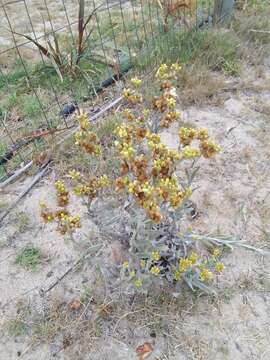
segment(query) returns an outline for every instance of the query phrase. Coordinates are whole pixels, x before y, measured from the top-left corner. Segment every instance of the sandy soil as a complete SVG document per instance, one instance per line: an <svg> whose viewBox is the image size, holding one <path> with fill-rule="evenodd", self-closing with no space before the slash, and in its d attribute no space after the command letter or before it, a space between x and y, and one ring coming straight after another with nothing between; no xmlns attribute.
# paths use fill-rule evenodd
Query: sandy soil
<svg viewBox="0 0 270 360"><path fill-rule="evenodd" d="M270 359L270 271L269 258L238 248L224 256L225 272L216 283L218 294L216 298L204 296L183 296L176 300L136 299L132 302L123 295L110 295L112 287L99 273L93 273L93 263L88 259L79 268L72 272L50 292L41 297L40 289L46 289L74 263L89 246L97 244L97 240L102 235L94 224L84 215L85 221L74 242L64 239L54 231L53 226L44 228L41 224L37 208L41 198L53 203L52 184L57 174L53 171L26 197L0 230L1 335L0 346L0 359L79 359L112 359L116 360L137 359L135 349L146 341L152 342L154 351L147 359L151 360L218 359ZM216 159L201 164L200 173L197 183L200 187L193 195L192 199L197 205L198 217L191 223L194 229L203 232L226 234L261 248L269 249L270 233L270 125L269 118L255 106L258 97L270 105L270 67L266 63L262 77L257 79L252 69L248 69L246 80L252 84L249 90L227 93L224 105L220 107L190 107L183 111L183 122L208 128L215 139L221 144L223 151ZM40 318L44 319L56 307L61 310L52 322L56 324L61 317L61 325L51 338L49 331L41 339L30 331L14 337L8 334L8 326L13 318L31 318L31 325L33 329ZM44 260L33 273L23 269L14 263L18 250L30 243L38 247L44 252ZM121 261L122 248L119 242L103 239L103 253L107 254L105 268L111 269ZM86 289L90 289L89 299L79 316L67 317L70 302L86 295ZM1 196L1 201L10 203L30 179L26 178L9 187ZM163 133L163 141L172 147L177 144L176 127ZM19 232L17 215L21 210L30 216L30 222L23 232ZM93 321L98 304L108 304L112 307L109 315ZM77 202L74 211L84 214L86 209ZM263 83L265 91L258 90Z"/></svg>

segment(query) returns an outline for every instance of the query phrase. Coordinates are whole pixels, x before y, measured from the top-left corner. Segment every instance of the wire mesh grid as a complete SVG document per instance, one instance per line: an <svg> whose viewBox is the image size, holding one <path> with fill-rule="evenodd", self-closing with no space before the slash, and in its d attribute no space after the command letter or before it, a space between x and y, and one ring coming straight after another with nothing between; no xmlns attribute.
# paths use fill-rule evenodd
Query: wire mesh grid
<svg viewBox="0 0 270 360"><path fill-rule="evenodd" d="M82 102L87 101L94 107L95 99L104 86L115 81L129 69L143 51L152 47L158 37L167 30L168 24L173 22L173 26L182 26L186 30L199 24L198 17L210 17L214 6L214 0L65 0L0 0L0 181L10 175L13 171L31 158L44 144L44 134L53 140L54 132L74 125L67 116Z"/></svg>

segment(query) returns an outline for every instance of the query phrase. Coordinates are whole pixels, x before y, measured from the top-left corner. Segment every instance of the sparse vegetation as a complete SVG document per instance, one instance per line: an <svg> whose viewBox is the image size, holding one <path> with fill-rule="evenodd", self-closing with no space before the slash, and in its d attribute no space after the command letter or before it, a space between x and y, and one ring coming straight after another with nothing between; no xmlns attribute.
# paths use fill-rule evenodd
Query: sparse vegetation
<svg viewBox="0 0 270 360"><path fill-rule="evenodd" d="M7 324L6 324L9 335L15 337L25 335L27 334L28 328L27 324L22 320L21 320L19 316L18 318L10 319Z"/></svg>
<svg viewBox="0 0 270 360"><path fill-rule="evenodd" d="M15 263L27 269L28 270L35 270L39 264L41 264L43 256L41 251L38 248L31 245L28 245L20 250L16 257Z"/></svg>
<svg viewBox="0 0 270 360"><path fill-rule="evenodd" d="M28 214L24 212L17 212L19 213L15 214L15 222L17 230L18 233L22 233L26 231L29 227L30 223L30 218Z"/></svg>

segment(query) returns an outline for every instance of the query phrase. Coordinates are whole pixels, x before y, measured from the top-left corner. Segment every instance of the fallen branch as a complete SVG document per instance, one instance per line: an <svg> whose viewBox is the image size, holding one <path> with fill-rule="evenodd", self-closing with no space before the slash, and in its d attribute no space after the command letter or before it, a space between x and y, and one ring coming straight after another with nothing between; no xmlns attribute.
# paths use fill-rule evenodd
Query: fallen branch
<svg viewBox="0 0 270 360"><path fill-rule="evenodd" d="M249 32L252 32L266 34L270 34L270 30L262 30L250 29Z"/></svg>
<svg viewBox="0 0 270 360"><path fill-rule="evenodd" d="M93 250L97 251L97 248L99 251L102 247L102 245L98 244L88 248L88 249L85 254L84 254L70 267L64 272L62 276L61 276L45 290L42 288L40 288L39 293L42 297L56 286L71 272L88 256L90 255L90 254Z"/></svg>
<svg viewBox="0 0 270 360"><path fill-rule="evenodd" d="M39 182L46 172L48 168L50 162L49 162L45 165L44 165L24 191L20 194L13 204L12 203L0 218L0 228L2 225L3 221L9 214L17 205L22 198L26 196L33 187L35 184Z"/></svg>
<svg viewBox="0 0 270 360"><path fill-rule="evenodd" d="M24 173L29 169L30 169L33 164L33 161L31 161L28 163L23 167L19 169L12 175L7 179L4 181L0 183L0 190L2 189L14 181L20 176Z"/></svg>

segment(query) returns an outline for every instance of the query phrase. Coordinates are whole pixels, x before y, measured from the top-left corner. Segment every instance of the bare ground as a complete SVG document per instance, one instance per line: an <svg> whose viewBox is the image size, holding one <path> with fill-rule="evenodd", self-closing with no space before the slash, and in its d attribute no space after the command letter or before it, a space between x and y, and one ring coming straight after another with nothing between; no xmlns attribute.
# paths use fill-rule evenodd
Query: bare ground
<svg viewBox="0 0 270 360"><path fill-rule="evenodd" d="M46 290L59 277L91 246L102 244L100 252L108 270L121 262L123 250L118 242L102 238L102 232L84 215L83 227L73 241L65 239L54 231L53 226L44 228L41 223L37 209L40 199L44 198L50 203L54 202L52 184L57 176L53 168L48 176L23 201L0 230L1 333L0 348L0 359L96 359L137 359L135 349L146 341L152 343L154 351L147 359L168 359L172 360L191 359L269 359L270 349L270 271L269 258L236 247L233 253L224 253L225 272L215 283L219 295L215 298L184 293L175 301L162 292L159 297L136 297L131 299L122 293L113 293L114 285L103 271L93 271L92 253L75 270L70 273L50 292L42 294L41 289ZM270 129L269 114L264 112L270 104L270 67L266 62L262 75L259 79L252 68L247 69L244 80L238 79L238 90L224 94L224 105L219 107L189 107L183 111L183 122L208 128L223 148L222 154L209 162L202 162L198 182L199 188L191 197L198 207L198 217L190 224L200 232L227 234L261 248L269 249L270 243ZM35 271L26 270L15 264L15 257L19 249L30 243L39 248L44 255L41 263ZM2 207L11 202L30 179L29 177L9 187L1 196ZM173 147L177 142L176 128L172 127L169 132L163 132L163 141ZM19 212L29 214L29 223L21 229ZM85 214L85 207L77 202L73 210ZM71 308L75 298L81 301L77 309ZM14 331L14 324L19 324L19 331ZM264 106L258 105L258 98Z"/></svg>

